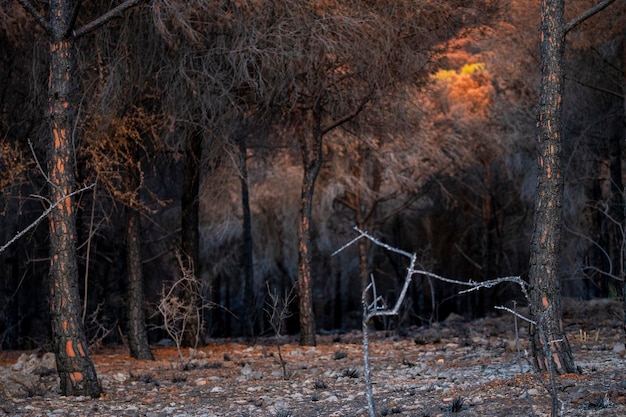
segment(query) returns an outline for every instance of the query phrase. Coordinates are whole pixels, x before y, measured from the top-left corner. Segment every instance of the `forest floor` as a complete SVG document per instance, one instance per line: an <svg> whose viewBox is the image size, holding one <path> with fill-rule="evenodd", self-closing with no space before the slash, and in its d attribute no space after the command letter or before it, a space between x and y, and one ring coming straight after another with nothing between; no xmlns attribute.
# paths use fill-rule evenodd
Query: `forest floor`
<svg viewBox="0 0 626 417"><path fill-rule="evenodd" d="M319 335L317 347L300 347L294 338L281 338L281 353L285 363L286 379L273 339L258 339L252 344L218 339L194 352L185 349L185 370L174 347L154 347L155 361L132 360L122 347L108 347L92 354L105 394L99 399L59 396L56 372L45 372L45 366L31 367L38 384L34 387L19 381L10 389L0 381L0 415L19 416L218 416L249 417L368 416L363 373L361 334ZM427 329L411 329L403 338L392 332L374 332L371 339L374 391L378 416L550 416L551 400L548 375L533 374L526 357L529 350L526 326L521 325L516 338L514 317L509 315L466 322L454 314L442 323ZM557 376L555 381L559 406L564 416L626 416L626 368L621 304L605 300L596 300L588 303L565 303L565 321L575 360L584 373ZM0 369L23 372L41 357L31 352L0 352Z"/></svg>

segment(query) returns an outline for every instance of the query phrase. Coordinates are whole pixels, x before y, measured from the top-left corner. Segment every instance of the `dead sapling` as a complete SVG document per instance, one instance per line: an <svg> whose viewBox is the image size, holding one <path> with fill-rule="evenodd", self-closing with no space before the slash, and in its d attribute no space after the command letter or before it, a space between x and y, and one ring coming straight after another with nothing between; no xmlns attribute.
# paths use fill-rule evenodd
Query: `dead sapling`
<svg viewBox="0 0 626 417"><path fill-rule="evenodd" d="M268 317L269 322L274 332L275 342L279 359L282 369L284 381L289 379L286 367L286 363L283 359L281 348L281 343L280 339L282 332L282 328L285 320L292 316L289 306L295 299L294 288L293 286L281 299L278 295L276 289L270 289L269 283L266 283L267 287L268 300L266 302L266 307L264 310Z"/></svg>
<svg viewBox="0 0 626 417"><path fill-rule="evenodd" d="M369 240L377 246L406 257L410 260L402 288L393 306L388 306L383 298L377 294L376 283L372 275L370 284L362 291L361 300L363 310L362 325L363 361L366 397L368 405L369 417L376 417L376 412L372 384L369 342L369 323L375 317L388 317L397 315L405 298L413 276L418 275L424 276L451 284L469 287L468 289L460 291L459 295L484 288L489 288L505 282L512 282L518 284L527 300L529 299L526 283L518 276L501 277L496 279L479 282L475 281L462 281L446 278L428 271L416 269L417 261L417 254L404 251L384 243L368 233L355 227L354 230L360 235L333 253L333 256L350 246L359 240L364 238Z"/></svg>
<svg viewBox="0 0 626 417"><path fill-rule="evenodd" d="M99 303L94 311L87 317L87 321L83 323L85 325L87 334L91 335L89 342L89 346L90 350L95 351L102 348L106 337L110 335L118 326L118 320L111 321L103 311L103 303Z"/></svg>
<svg viewBox="0 0 626 417"><path fill-rule="evenodd" d="M167 288L164 284L161 292L161 296L156 307L156 310L153 316L160 315L162 319L162 324L154 326L154 328L164 330L175 344L180 361L181 369L188 369L189 367L182 352L183 339L191 322L203 323L204 312L213 306L210 302L205 301L204 292L205 289L201 280L194 274L193 267L190 259L184 264L180 253L176 253L176 257L181 272L181 276ZM202 300L201 305L194 305L188 302L179 295L184 293L187 294L196 294L198 298ZM197 344L199 337L196 337L196 345L193 350L195 352L197 348ZM196 331L200 332L200 325Z"/></svg>

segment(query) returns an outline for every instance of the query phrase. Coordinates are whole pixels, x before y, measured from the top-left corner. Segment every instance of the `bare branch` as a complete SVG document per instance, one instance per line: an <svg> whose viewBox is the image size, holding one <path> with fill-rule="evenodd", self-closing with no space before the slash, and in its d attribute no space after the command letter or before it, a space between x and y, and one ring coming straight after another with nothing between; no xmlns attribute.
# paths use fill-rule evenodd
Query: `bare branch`
<svg viewBox="0 0 626 417"><path fill-rule="evenodd" d="M361 301L363 310L362 325L363 358L369 417L376 417L372 385L369 346L369 332L368 325L371 319L375 317L397 315L405 297L414 273L437 279L444 282L470 287L469 289L459 292L460 294L484 288L489 288L504 282L512 282L519 285L527 300L531 300L527 291L527 283L517 276L503 277L481 282L471 281L460 281L443 277L430 272L416 269L417 255L406 252L379 241L367 232L355 227L354 228L360 235L332 254L335 255L362 238L366 238L378 246L410 258L410 262L402 289L393 307L389 308L384 304L384 300L377 295L376 285L372 275L371 281L363 291L361 295ZM495 307L509 311L516 316L534 324L532 321L505 307ZM368 295L371 291L372 297L372 302L368 304ZM382 300L382 306L378 305Z"/></svg>
<svg viewBox="0 0 626 417"><path fill-rule="evenodd" d="M529 299L527 292L528 284L518 276L501 277L494 279L480 282L472 280L467 281L463 281L447 278L428 271L413 269L416 262L416 254L411 254L405 251L393 247L384 243L372 236L367 232L354 227L354 228L360 235L333 253L333 256L362 238L366 238L378 246L407 257L412 260L407 272L409 279L415 274L427 276L447 283L469 287L468 289L460 291L459 294L471 292L483 288L491 288L501 283L510 282L518 284L521 288L526 298ZM399 299L400 304L408 285L406 281Z"/></svg>
<svg viewBox="0 0 626 417"><path fill-rule="evenodd" d="M566 24L564 30L565 34L566 34L581 23L593 16L607 7L612 4L616 0L602 0L602 1L581 14Z"/></svg>
<svg viewBox="0 0 626 417"><path fill-rule="evenodd" d="M90 32L91 32L107 23L111 20L115 18L121 17L124 12L129 9L136 6L146 0L128 0L113 9L78 29L73 32L73 37L78 38ZM19 0L22 1L28 1L26 0Z"/></svg>
<svg viewBox="0 0 626 417"><path fill-rule="evenodd" d="M330 131L352 120L358 116L365 108L368 103L369 103L371 99L369 95L364 98L355 110L333 121L327 126L322 127L321 134L324 135Z"/></svg>
<svg viewBox="0 0 626 417"><path fill-rule="evenodd" d="M45 31L49 36L52 32L49 22L35 9L35 8L30 2L29 0L17 0L29 14L31 14L36 21Z"/></svg>
<svg viewBox="0 0 626 417"><path fill-rule="evenodd" d="M28 226L24 229L16 234L12 239L3 245L0 249L0 254L3 252L12 244L35 227L46 217L59 205L64 202L68 198L70 198L75 195L83 192L94 187L96 184L91 184L75 191L67 195L65 195L54 203L49 206L39 217Z"/></svg>
<svg viewBox="0 0 626 417"><path fill-rule="evenodd" d="M514 310L504 306L495 306L494 308L499 310L503 310L508 312L521 319L531 324L536 326L537 324L536 322L518 313Z"/></svg>
<svg viewBox="0 0 626 417"><path fill-rule="evenodd" d="M32 153L37 166L40 172L45 179L48 184L49 184L56 189L59 194L63 195L64 193L62 189L56 184L51 181L48 177L46 173L43 169L36 154L32 143L30 139L28 139L28 143ZM50 201L42 197L44 199L49 202Z"/></svg>

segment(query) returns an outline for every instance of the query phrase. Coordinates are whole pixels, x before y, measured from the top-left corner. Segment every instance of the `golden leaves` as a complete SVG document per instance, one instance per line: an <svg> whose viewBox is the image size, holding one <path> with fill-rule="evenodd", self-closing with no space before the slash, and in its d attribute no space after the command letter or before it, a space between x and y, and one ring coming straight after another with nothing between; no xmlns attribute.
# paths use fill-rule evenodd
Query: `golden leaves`
<svg viewBox="0 0 626 417"><path fill-rule="evenodd" d="M89 123L85 137L86 146L84 148L87 169L96 177L98 182L117 200L127 205L137 208L143 205L139 202L139 191L144 185L144 176L140 157L150 154L147 148L147 143L158 134L153 129L157 124L154 120L154 116L147 114L143 108L133 108L124 115L107 120L99 116L95 116ZM138 177L133 186L129 188L126 179L130 174Z"/></svg>
<svg viewBox="0 0 626 417"><path fill-rule="evenodd" d="M445 104L445 108L456 117L485 119L490 115L494 93L494 89L491 81L491 77L483 62L465 64L460 70L440 70L431 77L442 90L442 100Z"/></svg>

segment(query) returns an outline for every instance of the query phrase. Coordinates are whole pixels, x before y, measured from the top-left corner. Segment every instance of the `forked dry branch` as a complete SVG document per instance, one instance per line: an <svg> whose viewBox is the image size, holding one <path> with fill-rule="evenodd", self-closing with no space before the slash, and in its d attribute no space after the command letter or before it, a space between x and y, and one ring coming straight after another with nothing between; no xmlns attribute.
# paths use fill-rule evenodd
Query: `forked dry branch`
<svg viewBox="0 0 626 417"><path fill-rule="evenodd" d="M369 343L369 332L368 327L369 323L374 317L391 316L397 315L405 297L412 279L414 275L422 275L448 283L463 286L469 288L459 291L459 295L484 288L490 288L502 283L511 282L519 285L526 300L530 301L527 283L518 276L508 276L480 282L471 280L467 281L461 281L444 277L425 270L416 269L417 259L417 254L404 251L382 242L367 232L355 227L354 229L359 235L332 254L334 256L359 240L364 238L369 240L374 244L387 250L409 258L410 262L400 294L392 307L387 306L382 296L377 295L376 284L372 275L370 284L362 291L361 301L363 309L362 326L363 357L364 375L366 386L366 395L370 417L376 417L376 412L372 384ZM559 402L553 368L548 363L549 375L549 384L544 384L552 399L553 408L553 416L555 415ZM495 308L507 311L535 326L545 341L545 336L542 330L541 321L536 322L507 307L498 306ZM544 353L547 357L551 357L551 344L546 342L545 346L548 351ZM371 291L371 302L369 295Z"/></svg>
<svg viewBox="0 0 626 417"><path fill-rule="evenodd" d="M264 310L268 316L269 322L274 332L276 347L282 369L284 381L290 379L286 367L286 363L283 358L281 348L280 338L282 331L284 321L293 315L288 306L292 304L296 297L294 290L295 290L295 286L290 289L289 292L285 292L284 298L279 297L276 288L272 290L267 282L267 292L269 299L266 303L266 307Z"/></svg>

